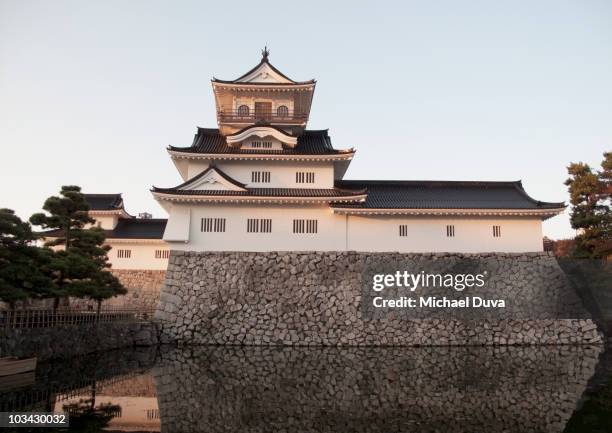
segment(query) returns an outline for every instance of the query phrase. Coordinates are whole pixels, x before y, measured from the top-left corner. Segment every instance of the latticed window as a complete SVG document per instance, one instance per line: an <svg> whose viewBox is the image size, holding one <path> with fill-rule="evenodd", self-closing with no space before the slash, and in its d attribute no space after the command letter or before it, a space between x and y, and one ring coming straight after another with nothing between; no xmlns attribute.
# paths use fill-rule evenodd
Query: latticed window
<svg viewBox="0 0 612 433"><path fill-rule="evenodd" d="M272 232L272 219L247 219L247 233L268 233Z"/></svg>
<svg viewBox="0 0 612 433"><path fill-rule="evenodd" d="M240 105L237 111L239 116L249 116L250 109L249 108L247 105Z"/></svg>
<svg viewBox="0 0 612 433"><path fill-rule="evenodd" d="M447 237L454 237L455 235L455 229L454 225L447 225L446 228L446 233Z"/></svg>
<svg viewBox="0 0 612 433"><path fill-rule="evenodd" d="M271 178L271 175L269 171L253 171L252 174L251 178L251 182L256 183L269 183Z"/></svg>
<svg viewBox="0 0 612 433"><path fill-rule="evenodd" d="M293 219L293 233L318 233L318 220L310 219Z"/></svg>
<svg viewBox="0 0 612 433"><path fill-rule="evenodd" d="M313 172L296 172L296 183L314 183L315 181L315 173Z"/></svg>
<svg viewBox="0 0 612 433"><path fill-rule="evenodd" d="M158 259L168 259L170 251L168 250L155 250L155 258Z"/></svg>
<svg viewBox="0 0 612 433"><path fill-rule="evenodd" d="M501 226L497 225L494 225L493 228L493 237L501 237Z"/></svg>
<svg viewBox="0 0 612 433"><path fill-rule="evenodd" d="M201 232L226 232L226 218L201 218Z"/></svg>
<svg viewBox="0 0 612 433"><path fill-rule="evenodd" d="M408 225L402 224L404 225L399 225L399 236L402 237L407 237L408 235Z"/></svg>
<svg viewBox="0 0 612 433"><path fill-rule="evenodd" d="M280 117L288 117L289 115L289 110L287 106L283 105L282 105L277 108L277 116Z"/></svg>
<svg viewBox="0 0 612 433"><path fill-rule="evenodd" d="M131 250L125 249L118 249L117 252L117 257L120 258L131 258Z"/></svg>

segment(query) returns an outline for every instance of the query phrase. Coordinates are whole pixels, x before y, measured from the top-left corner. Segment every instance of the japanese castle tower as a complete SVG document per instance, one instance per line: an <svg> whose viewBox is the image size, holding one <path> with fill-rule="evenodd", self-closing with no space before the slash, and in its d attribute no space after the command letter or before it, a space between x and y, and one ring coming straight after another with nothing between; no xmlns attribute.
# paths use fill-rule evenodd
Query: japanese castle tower
<svg viewBox="0 0 612 433"><path fill-rule="evenodd" d="M453 252L522 252L543 250L541 221L564 211L564 203L539 202L526 194L520 181L505 182L344 180L344 175L355 154L353 148L335 149L327 130L309 130L307 127L316 81L293 81L269 63L269 52L264 48L259 64L235 80L212 79L219 128L199 128L190 147L169 147L168 152L184 182L172 188L153 187L152 193L169 215L163 238L171 249L197 251L348 251Z"/></svg>

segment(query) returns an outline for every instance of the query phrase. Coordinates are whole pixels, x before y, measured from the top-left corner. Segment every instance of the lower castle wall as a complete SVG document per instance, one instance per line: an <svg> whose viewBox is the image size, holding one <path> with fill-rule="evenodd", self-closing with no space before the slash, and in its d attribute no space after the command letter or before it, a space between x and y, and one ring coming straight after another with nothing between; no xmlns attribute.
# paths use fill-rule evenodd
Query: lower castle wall
<svg viewBox="0 0 612 433"><path fill-rule="evenodd" d="M75 356L121 348L137 346L152 346L158 344L158 331L156 325L151 322L135 322L129 323L117 322L115 323L106 323L86 325L70 325L45 328L34 328L0 329L0 357L25 357L36 356L39 361L57 358L69 358Z"/></svg>
<svg viewBox="0 0 612 433"><path fill-rule="evenodd" d="M156 308L159 298L161 289L163 286L166 274L165 270L116 269L115 269L110 269L111 273L116 276L127 289L126 295L119 296L111 298L103 302L103 306L150 309ZM75 308L95 308L95 301L87 299L73 299L70 300L70 305Z"/></svg>
<svg viewBox="0 0 612 433"><path fill-rule="evenodd" d="M431 254L295 252L246 253L242 252L192 252L172 251L166 279L155 316L162 327L161 342L176 342L184 344L285 345L493 345L534 344L578 344L601 343L602 337L595 324L587 315L581 318L549 318L539 315L518 319L465 320L441 318L409 319L392 316L374 319L365 319L359 305L362 296L361 277L370 260L419 260L427 263L442 259L462 260L468 258L495 268L497 274L490 282L491 289L523 303L536 298L541 302L551 299L551 314L558 306L554 302L580 302L553 256L546 253L512 254L502 253L480 254Z"/></svg>

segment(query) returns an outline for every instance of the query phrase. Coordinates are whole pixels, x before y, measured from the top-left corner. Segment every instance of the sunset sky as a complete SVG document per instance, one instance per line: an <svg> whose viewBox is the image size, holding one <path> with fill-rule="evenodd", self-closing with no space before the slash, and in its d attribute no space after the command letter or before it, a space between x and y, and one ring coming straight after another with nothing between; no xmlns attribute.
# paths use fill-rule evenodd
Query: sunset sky
<svg viewBox="0 0 612 433"><path fill-rule="evenodd" d="M357 154L346 177L356 179L522 180L526 191L537 200L567 201L566 166L573 160L599 165L604 151L612 151L612 1L480 1L326 2L76 1L40 1L0 0L0 207L14 208L23 219L39 210L45 198L57 192L62 184L75 184L92 193L123 193L129 213L148 211L161 218L166 216L149 193L150 186L171 187L183 182L164 148L190 145L197 126L216 127L210 78L235 79L259 62L264 44L270 48L270 62L295 80L318 79L308 128L329 130L336 148L356 147ZM555 238L571 236L567 215L553 218L544 224L545 235Z"/></svg>

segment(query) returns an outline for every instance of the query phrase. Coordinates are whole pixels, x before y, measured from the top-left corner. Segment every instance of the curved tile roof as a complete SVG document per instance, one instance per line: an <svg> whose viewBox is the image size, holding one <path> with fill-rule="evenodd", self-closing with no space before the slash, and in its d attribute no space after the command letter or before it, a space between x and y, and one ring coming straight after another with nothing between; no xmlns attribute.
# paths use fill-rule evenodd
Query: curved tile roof
<svg viewBox="0 0 612 433"><path fill-rule="evenodd" d="M159 188L153 187L152 191L165 194L177 195L210 197L219 196L254 197L294 197L307 198L330 197L337 197L339 198L356 196L365 194L365 190L352 190L337 188L322 189L308 188L250 188L245 191L223 190L183 190L171 188Z"/></svg>
<svg viewBox="0 0 612 433"><path fill-rule="evenodd" d="M85 199L89 206L89 210L94 211L104 211L119 210L124 209L123 199L121 192L116 194L83 194Z"/></svg>
<svg viewBox="0 0 612 433"><path fill-rule="evenodd" d="M221 135L218 129L214 128L198 128L191 147L179 147L169 146L168 150L177 152L211 154L251 154L306 155L321 155L345 153L343 151L333 148L330 137L327 130L306 130L298 137L297 144L293 149L274 150L266 149L243 149L230 147L226 142L225 136Z"/></svg>
<svg viewBox="0 0 612 433"><path fill-rule="evenodd" d="M167 222L167 219L151 219L128 218L124 219L120 219L114 229L106 231L106 237L109 239L117 238L122 239L162 239Z"/></svg>
<svg viewBox="0 0 612 433"><path fill-rule="evenodd" d="M167 223L167 219L152 219L130 218L121 218L113 230L104 230L107 239L162 239L165 228ZM49 230L40 233L40 235L46 238L64 237L64 230Z"/></svg>
<svg viewBox="0 0 612 433"><path fill-rule="evenodd" d="M537 201L529 196L525 191L520 181L510 182L431 181L388 181L366 180L344 180L335 182L337 187L344 188L367 189L367 198L365 202L358 204L337 205L340 207L374 209L540 209L559 209L566 205L562 202L558 203Z"/></svg>
<svg viewBox="0 0 612 433"><path fill-rule="evenodd" d="M252 68L248 71L239 77L233 80L224 80L218 79L213 77L212 81L224 84L234 84L257 85L274 85L272 86L281 85L292 85L313 84L317 81L313 79L305 81L295 81L288 77L275 67L269 62L267 56L264 56L259 63ZM264 64L266 65L280 76L289 81L289 83L259 82L246 82L240 81L255 71Z"/></svg>

